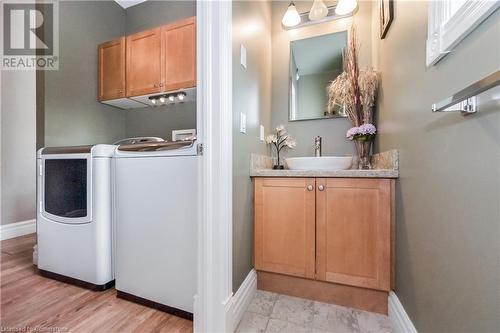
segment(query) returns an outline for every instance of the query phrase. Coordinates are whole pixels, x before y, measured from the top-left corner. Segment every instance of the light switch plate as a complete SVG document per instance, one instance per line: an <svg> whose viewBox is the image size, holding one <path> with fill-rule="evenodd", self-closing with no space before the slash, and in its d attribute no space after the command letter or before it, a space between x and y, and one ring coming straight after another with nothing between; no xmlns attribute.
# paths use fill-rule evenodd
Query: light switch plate
<svg viewBox="0 0 500 333"><path fill-rule="evenodd" d="M265 141L265 130L263 125L260 125L260 141L263 142Z"/></svg>
<svg viewBox="0 0 500 333"><path fill-rule="evenodd" d="M241 43L240 52L240 62L242 66L246 69L247 67L247 52L246 47L242 44Z"/></svg>
<svg viewBox="0 0 500 333"><path fill-rule="evenodd" d="M244 113L240 113L240 132L246 134L246 114Z"/></svg>

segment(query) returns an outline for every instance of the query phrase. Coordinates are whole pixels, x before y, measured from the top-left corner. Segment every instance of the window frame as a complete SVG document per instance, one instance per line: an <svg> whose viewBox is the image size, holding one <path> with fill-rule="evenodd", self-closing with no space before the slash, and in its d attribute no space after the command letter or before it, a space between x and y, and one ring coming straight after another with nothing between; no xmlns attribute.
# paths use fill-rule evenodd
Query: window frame
<svg viewBox="0 0 500 333"><path fill-rule="evenodd" d="M467 0L453 14L451 4L453 0L442 0L440 1L430 1L428 9L428 35L426 43L426 65L429 67L434 65L440 60L454 49L457 45L483 21L500 7L500 1L482 0Z"/></svg>

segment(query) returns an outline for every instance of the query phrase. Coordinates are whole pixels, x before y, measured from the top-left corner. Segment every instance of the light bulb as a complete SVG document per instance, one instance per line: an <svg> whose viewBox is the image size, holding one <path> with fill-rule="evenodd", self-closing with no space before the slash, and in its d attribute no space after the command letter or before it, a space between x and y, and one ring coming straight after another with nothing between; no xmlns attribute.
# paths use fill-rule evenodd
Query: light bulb
<svg viewBox="0 0 500 333"><path fill-rule="evenodd" d="M357 0L339 0L339 1L336 6L335 11L336 15L346 15L351 13L357 8L358 4L357 5Z"/></svg>
<svg viewBox="0 0 500 333"><path fill-rule="evenodd" d="M299 14L293 2L291 2L288 7L287 10L284 15L282 21L283 26L290 27L292 27L298 25L301 21L300 15Z"/></svg>
<svg viewBox="0 0 500 333"><path fill-rule="evenodd" d="M184 92L182 92L178 94L177 97L180 101L183 101L186 95Z"/></svg>
<svg viewBox="0 0 500 333"><path fill-rule="evenodd" d="M154 99L151 99L151 103L155 105L157 103L156 99L152 98Z"/></svg>
<svg viewBox="0 0 500 333"><path fill-rule="evenodd" d="M322 0L314 0L310 11L308 16L311 21L314 21L322 19L327 16L328 12L328 8L327 7Z"/></svg>
<svg viewBox="0 0 500 333"><path fill-rule="evenodd" d="M173 95L169 95L168 99L172 102L174 102L175 98L175 96Z"/></svg>
<svg viewBox="0 0 500 333"><path fill-rule="evenodd" d="M161 96L159 100L162 104L165 103L165 101L166 101L164 96L163 96L162 97Z"/></svg>

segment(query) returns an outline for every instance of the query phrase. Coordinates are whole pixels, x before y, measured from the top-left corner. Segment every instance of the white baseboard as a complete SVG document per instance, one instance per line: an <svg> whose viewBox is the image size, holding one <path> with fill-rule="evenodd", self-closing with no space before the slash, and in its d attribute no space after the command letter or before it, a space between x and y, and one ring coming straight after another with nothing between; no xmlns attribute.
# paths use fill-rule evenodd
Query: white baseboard
<svg viewBox="0 0 500 333"><path fill-rule="evenodd" d="M394 332L399 333L417 333L416 329L397 296L392 290L389 294L388 307L388 315L393 327Z"/></svg>
<svg viewBox="0 0 500 333"><path fill-rule="evenodd" d="M29 234L36 232L36 218L31 220L23 221L4 225L0 225L0 240L4 240L13 238Z"/></svg>
<svg viewBox="0 0 500 333"><path fill-rule="evenodd" d="M239 288L231 299L226 315L226 320L231 332L234 332L248 307L257 289L257 275L255 269L252 269L247 276Z"/></svg>

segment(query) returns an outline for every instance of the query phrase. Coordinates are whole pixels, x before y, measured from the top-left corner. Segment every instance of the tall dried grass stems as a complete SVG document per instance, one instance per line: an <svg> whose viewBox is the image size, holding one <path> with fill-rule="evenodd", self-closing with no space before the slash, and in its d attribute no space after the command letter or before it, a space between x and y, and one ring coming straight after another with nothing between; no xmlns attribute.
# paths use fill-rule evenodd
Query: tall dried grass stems
<svg viewBox="0 0 500 333"><path fill-rule="evenodd" d="M365 123L373 123L373 108L378 86L378 73L372 69L360 70L358 63L358 55L359 45L357 39L355 26L353 25L351 29L348 47L343 54L344 70L327 88L328 94L328 112L332 114L335 106L345 106L346 113L353 126L359 126Z"/></svg>

